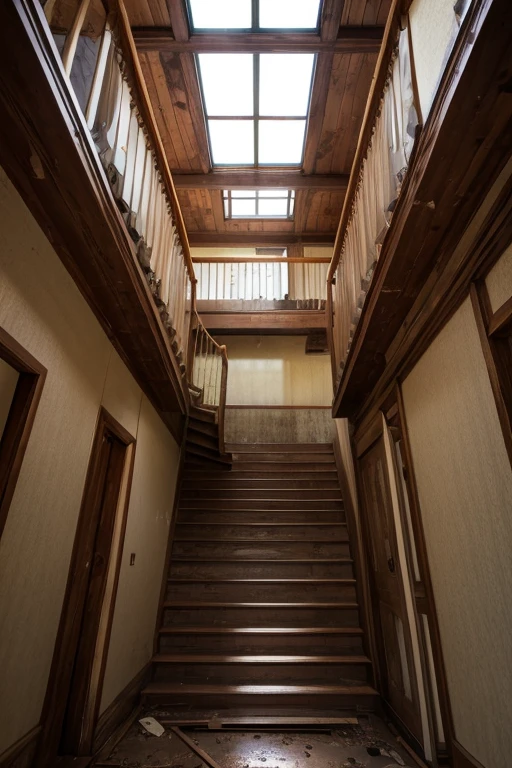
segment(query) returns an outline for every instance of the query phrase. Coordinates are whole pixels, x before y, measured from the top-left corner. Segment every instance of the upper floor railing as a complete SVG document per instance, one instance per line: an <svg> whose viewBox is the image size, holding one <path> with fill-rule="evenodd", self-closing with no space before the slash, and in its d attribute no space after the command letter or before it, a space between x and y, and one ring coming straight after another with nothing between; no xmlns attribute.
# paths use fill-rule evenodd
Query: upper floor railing
<svg viewBox="0 0 512 768"><path fill-rule="evenodd" d="M79 0L75 3L49 0L45 5L45 14L64 67L83 113L114 197L134 246L134 251L145 276L181 369L187 393L190 385L203 388L201 403L217 407L223 402L216 381L225 383L227 372L227 356L201 326L195 310L195 275L186 231L175 190L135 49L127 15L121 0L108 0L109 13L96 0Z"/></svg>
<svg viewBox="0 0 512 768"><path fill-rule="evenodd" d="M333 258L328 275L327 298L333 367L333 377L335 381L341 377L345 363L363 307L409 164L418 126L418 100L411 63L410 36L406 17L398 16L398 3L395 2L389 18L367 106L335 243Z"/></svg>
<svg viewBox="0 0 512 768"><path fill-rule="evenodd" d="M197 299L202 300L244 300L251 301L260 299L272 301L288 299L295 300L326 300L326 280L328 268L328 259L285 258L259 259L255 257L242 260L233 259L196 259L194 265L198 281L197 288Z"/></svg>

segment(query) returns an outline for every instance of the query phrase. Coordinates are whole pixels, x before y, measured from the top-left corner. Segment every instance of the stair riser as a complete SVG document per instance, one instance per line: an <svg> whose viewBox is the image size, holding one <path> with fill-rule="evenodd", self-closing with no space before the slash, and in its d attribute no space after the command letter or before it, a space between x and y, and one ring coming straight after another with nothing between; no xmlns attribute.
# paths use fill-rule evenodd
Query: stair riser
<svg viewBox="0 0 512 768"><path fill-rule="evenodd" d="M277 635L267 636L259 634L253 635L161 635L159 643L159 653L165 653L190 652L207 654L212 653L249 654L295 654L299 655L316 654L361 655L363 651L362 639L358 636L332 635Z"/></svg>
<svg viewBox="0 0 512 768"><path fill-rule="evenodd" d="M231 469L229 474L224 477L235 481L257 480L286 480L290 481L301 480L320 482L327 480L333 482L337 482L337 475L335 470L325 466L320 470L314 471L306 470L302 466L299 470L296 466L290 470L280 472L277 468L267 467L262 470L251 470L244 466L242 470L240 464L235 468ZM196 469L187 464L184 473L184 482L207 482L220 479L217 470L207 469Z"/></svg>
<svg viewBox="0 0 512 768"><path fill-rule="evenodd" d="M220 510L238 509L243 510L259 509L268 510L288 510L292 511L309 510L319 511L317 510L343 511L343 503L340 501L293 499L295 500L249 499L215 499L204 498L200 499L182 499L179 506L180 510L189 509L205 509L213 511Z"/></svg>
<svg viewBox="0 0 512 768"><path fill-rule="evenodd" d="M178 524L176 528L175 543L182 540L207 541L221 541L237 539L260 541L348 541L347 526L329 524L324 526L309 525L301 526L286 526L276 525L269 527L262 525L188 525Z"/></svg>
<svg viewBox="0 0 512 768"><path fill-rule="evenodd" d="M216 608L168 608L164 610L163 621L164 626L190 626L245 627L312 627L316 626L325 627L359 627L359 616L357 608L258 608ZM272 642L277 642L278 636L274 635Z"/></svg>
<svg viewBox="0 0 512 768"><path fill-rule="evenodd" d="M246 489L260 490L271 489L291 491L296 490L313 490L318 489L338 492L339 489L337 480L318 479L320 480L300 480L274 479L270 478L264 479L231 479L231 473L227 478L223 476L206 480L185 480L181 489L185 493L196 490L200 488L202 492L225 489L230 492L239 491Z"/></svg>
<svg viewBox="0 0 512 768"><path fill-rule="evenodd" d="M186 600L208 602L236 602L242 600L248 602L298 602L302 601L313 602L356 602L356 597L355 587L334 583L324 583L320 585L309 583L292 584L288 583L240 583L218 582L185 583L171 582L167 586L167 600L182 601Z"/></svg>
<svg viewBox="0 0 512 768"><path fill-rule="evenodd" d="M153 681L159 682L195 684L246 685L254 684L269 685L289 685L328 684L349 685L353 683L363 684L369 682L367 664L308 664L302 662L298 664L253 664L249 663L237 664L173 664L157 663L154 667Z"/></svg>
<svg viewBox="0 0 512 768"><path fill-rule="evenodd" d="M264 694L260 695L250 694L210 694L206 693L190 694L186 693L176 694L160 694L144 694L142 700L146 705L176 707L185 706L189 708L223 710L245 708L254 710L264 708L278 707L288 709L328 709L343 712L349 712L353 715L355 707L360 707L365 711L375 711L379 697L373 695L307 694Z"/></svg>
<svg viewBox="0 0 512 768"><path fill-rule="evenodd" d="M236 471L267 472L270 470L275 473L282 473L287 471L291 471L295 473L324 471L335 472L335 464L331 462L324 462L316 460L300 462L294 461L278 461L270 458L268 461L238 461L233 463L233 468Z"/></svg>
<svg viewBox="0 0 512 768"><path fill-rule="evenodd" d="M190 419L189 424L189 431L186 435L190 434L190 429L212 437L218 437L218 425L194 419Z"/></svg>
<svg viewBox="0 0 512 768"><path fill-rule="evenodd" d="M269 453L280 452L284 452L288 454L303 453L333 453L333 443L228 443L229 451L240 453L259 453L264 452Z"/></svg>
<svg viewBox="0 0 512 768"><path fill-rule="evenodd" d="M327 542L287 541L288 542L274 544L267 542L228 543L206 542L175 542L172 551L172 556L183 555L189 555L201 559L221 559L225 557L247 558L292 559L305 559L341 557L346 558L350 557L349 542Z"/></svg>
<svg viewBox="0 0 512 768"><path fill-rule="evenodd" d="M239 464L265 462L270 462L279 463L288 462L297 464L310 463L335 464L334 453L314 452L300 452L295 453L285 452L256 452L252 453L248 452L235 452L233 454L233 459L234 463Z"/></svg>
<svg viewBox="0 0 512 768"><path fill-rule="evenodd" d="M351 563L325 563L321 564L299 563L266 563L252 564L247 561L239 563L222 562L208 563L193 563L179 562L171 563L170 577L217 578L349 578L353 578L353 568Z"/></svg>
<svg viewBox="0 0 512 768"><path fill-rule="evenodd" d="M281 499L294 501L295 500L330 500L341 501L341 495L339 491L334 490L304 489L266 489L262 490L249 488L241 489L212 489L206 490L201 486L197 487L193 490L188 490L184 489L181 494L181 501L193 499L240 499L244 500L249 499Z"/></svg>
<svg viewBox="0 0 512 768"><path fill-rule="evenodd" d="M238 523L310 523L314 522L329 523L340 523L345 521L344 513L336 510L318 511L305 510L300 511L284 510L272 510L268 512L255 510L229 510L225 511L197 510L183 510L179 512L179 522L194 522L207 524L212 522L229 524Z"/></svg>

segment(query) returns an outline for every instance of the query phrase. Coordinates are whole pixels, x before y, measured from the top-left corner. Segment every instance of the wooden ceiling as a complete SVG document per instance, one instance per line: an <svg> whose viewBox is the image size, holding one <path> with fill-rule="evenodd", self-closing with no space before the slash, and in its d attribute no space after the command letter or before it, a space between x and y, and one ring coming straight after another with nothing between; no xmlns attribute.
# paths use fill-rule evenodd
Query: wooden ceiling
<svg viewBox="0 0 512 768"><path fill-rule="evenodd" d="M192 34L188 30L184 0L125 0L151 101L175 183L192 245L293 246L294 255L303 244L333 243L365 107L391 0L324 0L320 33ZM212 169L194 56L198 51L313 51L318 54L312 93L303 164L301 170L229 170ZM224 220L221 195L223 188L251 188L283 186L297 190L294 221L264 220Z"/></svg>

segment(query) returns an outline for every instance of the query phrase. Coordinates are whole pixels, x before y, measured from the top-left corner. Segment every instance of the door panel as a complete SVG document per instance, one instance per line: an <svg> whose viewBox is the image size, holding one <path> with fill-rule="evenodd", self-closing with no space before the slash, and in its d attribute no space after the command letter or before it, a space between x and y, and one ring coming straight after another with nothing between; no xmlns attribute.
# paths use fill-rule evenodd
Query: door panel
<svg viewBox="0 0 512 768"><path fill-rule="evenodd" d="M384 687L383 696L415 738L421 742L422 732L420 710L414 671L412 647L403 589L401 566L397 549L394 517L383 434L359 460L362 491L364 504L370 564L372 572L374 609L381 651L384 662L383 677Z"/></svg>

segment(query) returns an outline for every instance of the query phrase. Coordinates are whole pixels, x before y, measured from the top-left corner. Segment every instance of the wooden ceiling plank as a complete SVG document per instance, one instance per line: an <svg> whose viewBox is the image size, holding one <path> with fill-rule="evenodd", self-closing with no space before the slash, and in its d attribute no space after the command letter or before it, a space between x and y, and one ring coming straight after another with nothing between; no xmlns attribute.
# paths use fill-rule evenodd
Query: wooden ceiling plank
<svg viewBox="0 0 512 768"><path fill-rule="evenodd" d="M333 60L333 65L331 73L328 95L320 139L317 151L315 170L319 174L329 174L331 170L333 150L340 132L346 132L351 125L348 120L339 124L341 104L346 85L348 69L352 56L346 56L336 55Z"/></svg>
<svg viewBox="0 0 512 768"><path fill-rule="evenodd" d="M171 23L171 26L174 37L177 41L187 41L190 36L190 32L188 22L187 13L184 0L167 0L167 5Z"/></svg>
<svg viewBox="0 0 512 768"><path fill-rule="evenodd" d="M170 168L177 167L178 161L169 126L170 112L172 111L172 107L166 87L161 87L162 83L160 81L165 79L162 71L158 52L155 52L139 53L140 64L153 107L158 128L166 154ZM159 72L159 75L154 74L157 68Z"/></svg>
<svg viewBox="0 0 512 768"><path fill-rule="evenodd" d="M196 189L200 188L211 189L258 189L262 188L315 189L321 189L337 191L345 191L348 181L348 174L335 175L321 174L304 175L301 170L286 170L278 171L272 170L239 169L235 170L214 170L209 173L199 174L193 173L187 174L174 173L173 178L176 189Z"/></svg>
<svg viewBox="0 0 512 768"><path fill-rule="evenodd" d="M215 223L216 232L224 232L226 228L226 222L224 216L224 211L222 193L220 190L213 190L210 194L212 210Z"/></svg>
<svg viewBox="0 0 512 768"><path fill-rule="evenodd" d="M191 170L205 170L205 166L201 159L204 149L198 141L192 119L191 106L194 100L188 90L185 81L180 55L161 55L160 57L173 109L175 126L175 134L179 132L180 140L184 152L183 160L178 152L178 159L180 166L188 160Z"/></svg>
<svg viewBox="0 0 512 768"><path fill-rule="evenodd" d="M193 55L192 53L180 54L180 59L186 88L189 99L189 108L193 126L200 155L201 169L204 173L208 173L211 167L211 163L208 149L209 145L206 128L197 72Z"/></svg>
<svg viewBox="0 0 512 768"><path fill-rule="evenodd" d="M255 53L260 52L313 52L330 51L340 53L355 53L378 52L382 41L384 28L380 26L352 26L350 27L340 27L337 38L333 40L322 40L321 36L308 33L242 33L234 35L227 33L212 33L192 34L188 40L176 40L167 29L140 27L134 27L132 33L138 50L155 50L174 53L243 52Z"/></svg>
<svg viewBox="0 0 512 768"><path fill-rule="evenodd" d="M318 53L316 65L306 137L303 166L304 174L312 174L315 170L317 155L327 103L334 56L334 52Z"/></svg>

